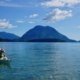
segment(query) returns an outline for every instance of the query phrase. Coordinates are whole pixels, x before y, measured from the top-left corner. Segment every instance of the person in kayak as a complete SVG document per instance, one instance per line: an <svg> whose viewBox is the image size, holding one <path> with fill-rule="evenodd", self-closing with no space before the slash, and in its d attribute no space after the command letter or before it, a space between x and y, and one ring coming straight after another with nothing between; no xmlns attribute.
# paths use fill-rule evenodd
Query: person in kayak
<svg viewBox="0 0 80 80"><path fill-rule="evenodd" d="M0 48L0 59L1 59L5 58L5 54L3 53L5 53L4 49Z"/></svg>

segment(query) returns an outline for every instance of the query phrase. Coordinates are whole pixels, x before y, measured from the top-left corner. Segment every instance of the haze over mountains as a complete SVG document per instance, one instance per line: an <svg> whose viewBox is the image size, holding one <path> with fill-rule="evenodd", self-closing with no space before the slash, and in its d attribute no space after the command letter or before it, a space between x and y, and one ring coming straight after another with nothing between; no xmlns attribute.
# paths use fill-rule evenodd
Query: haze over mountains
<svg viewBox="0 0 80 80"><path fill-rule="evenodd" d="M0 41L15 41L28 42L72 42L76 40L72 40L67 37L64 35L60 33L55 29L49 26L44 26L38 25L28 31L24 34L22 35L24 36L20 37L16 35L9 33L4 32L0 32Z"/></svg>

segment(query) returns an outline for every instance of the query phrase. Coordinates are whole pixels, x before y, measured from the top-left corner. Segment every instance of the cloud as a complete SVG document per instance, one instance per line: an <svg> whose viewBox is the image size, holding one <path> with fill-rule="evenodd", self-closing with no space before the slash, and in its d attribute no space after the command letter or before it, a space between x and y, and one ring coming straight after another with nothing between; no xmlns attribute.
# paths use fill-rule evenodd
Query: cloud
<svg viewBox="0 0 80 80"><path fill-rule="evenodd" d="M62 10L58 8L56 9L55 9L47 15L47 17L43 19L50 22L54 22L66 19L66 18L74 16L72 14L72 10Z"/></svg>
<svg viewBox="0 0 80 80"><path fill-rule="evenodd" d="M20 23L24 23L26 21L22 20L18 20L15 22Z"/></svg>
<svg viewBox="0 0 80 80"><path fill-rule="evenodd" d="M50 0L48 1L42 2L41 5L48 7L68 7L73 6L79 4L80 4L80 0Z"/></svg>
<svg viewBox="0 0 80 80"><path fill-rule="evenodd" d="M67 3L67 6L73 6L79 4L80 4L80 0L64 0L66 1L63 0L66 5Z"/></svg>
<svg viewBox="0 0 80 80"><path fill-rule="evenodd" d="M35 13L28 16L25 16L23 19L15 21L18 23L31 23L29 24L35 23L36 18L40 15Z"/></svg>
<svg viewBox="0 0 80 80"><path fill-rule="evenodd" d="M28 6L21 4L15 3L11 3L10 0L2 0L4 1L1 0L0 2L0 6L3 7L16 7L17 8L28 7Z"/></svg>
<svg viewBox="0 0 80 80"><path fill-rule="evenodd" d="M0 19L0 28L13 28L17 26L12 25L10 22L5 19Z"/></svg>
<svg viewBox="0 0 80 80"><path fill-rule="evenodd" d="M32 21L28 21L29 24L34 24L36 22Z"/></svg>
<svg viewBox="0 0 80 80"><path fill-rule="evenodd" d="M29 18L35 18L39 16L39 15L35 13L31 15L30 14Z"/></svg>
<svg viewBox="0 0 80 80"><path fill-rule="evenodd" d="M49 0L51 1L47 1L40 4L47 7L61 7L65 5L62 1L56 0Z"/></svg>

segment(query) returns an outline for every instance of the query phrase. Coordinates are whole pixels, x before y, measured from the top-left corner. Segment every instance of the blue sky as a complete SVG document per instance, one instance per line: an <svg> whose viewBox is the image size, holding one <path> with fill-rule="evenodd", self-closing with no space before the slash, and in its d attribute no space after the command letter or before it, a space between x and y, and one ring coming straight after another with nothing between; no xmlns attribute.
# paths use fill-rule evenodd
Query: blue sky
<svg viewBox="0 0 80 80"><path fill-rule="evenodd" d="M79 40L80 40L80 0L0 0L0 31L4 31L16 34L20 36L21 36L27 31L37 25L42 25L46 26L47 25L51 26L56 29L61 33L67 36L72 39Z"/></svg>

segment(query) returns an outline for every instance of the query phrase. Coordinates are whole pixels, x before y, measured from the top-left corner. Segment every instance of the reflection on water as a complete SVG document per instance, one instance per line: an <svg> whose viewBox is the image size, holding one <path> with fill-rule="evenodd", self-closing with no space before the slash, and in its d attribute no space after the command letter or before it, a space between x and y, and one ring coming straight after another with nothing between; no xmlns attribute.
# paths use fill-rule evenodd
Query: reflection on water
<svg viewBox="0 0 80 80"><path fill-rule="evenodd" d="M80 44L78 43L0 43L0 47L4 48L6 50L7 56L12 60L8 63L3 63L3 61L0 65L0 80L80 80L80 53L79 55L80 51Z"/></svg>
<svg viewBox="0 0 80 80"><path fill-rule="evenodd" d="M11 70L10 62L8 61L2 61L1 59L0 64L0 80L6 80L9 75L6 74L11 74L7 72L11 71L10 68Z"/></svg>
<svg viewBox="0 0 80 80"><path fill-rule="evenodd" d="M0 69L2 67L6 67L11 68L10 63L10 61L2 61L1 59L0 64Z"/></svg>

